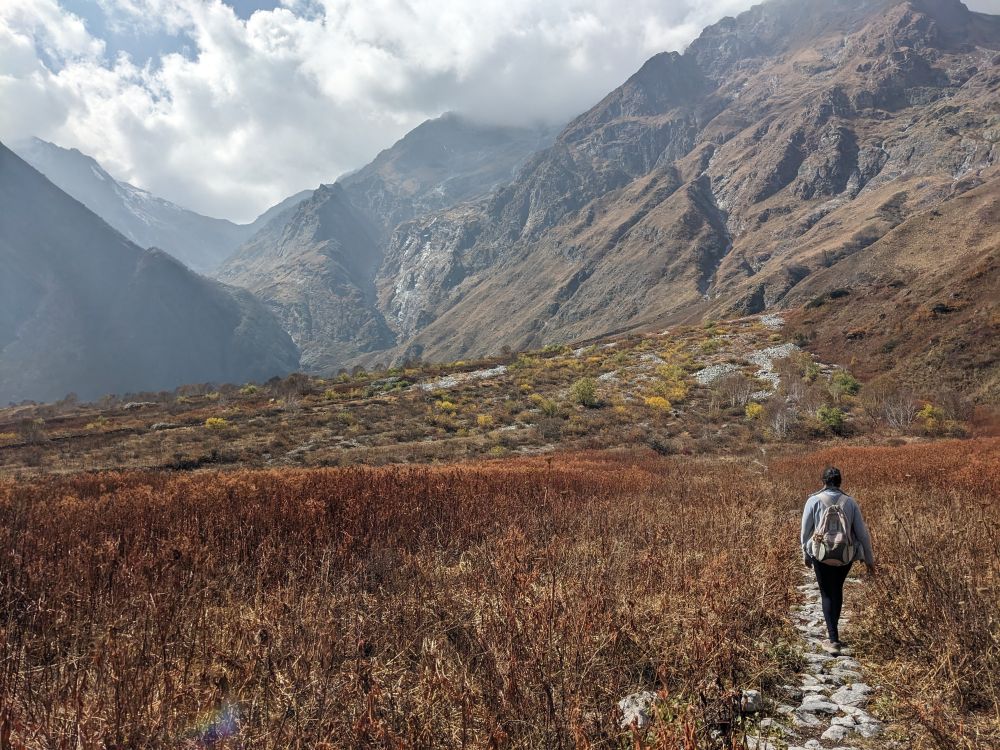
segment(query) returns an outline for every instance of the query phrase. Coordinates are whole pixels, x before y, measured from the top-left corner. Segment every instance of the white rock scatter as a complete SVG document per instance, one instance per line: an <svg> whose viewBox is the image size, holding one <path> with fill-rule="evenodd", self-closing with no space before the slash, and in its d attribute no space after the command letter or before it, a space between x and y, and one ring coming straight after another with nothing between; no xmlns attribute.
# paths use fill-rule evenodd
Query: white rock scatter
<svg viewBox="0 0 1000 750"><path fill-rule="evenodd" d="M496 367L469 372L450 375L431 381L419 384L420 388L427 391L442 390L448 390L468 381L494 378L506 373L508 369L504 364Z"/></svg>
<svg viewBox="0 0 1000 750"><path fill-rule="evenodd" d="M727 363L723 363L709 366L692 374L694 378L700 385L710 385L725 376L731 373L740 371L739 367L733 364Z"/></svg>
<svg viewBox="0 0 1000 750"><path fill-rule="evenodd" d="M766 381L775 390L780 382L780 377L774 367L775 361L788 357L800 350L798 346L792 343L787 343L752 352L746 358L757 367L756 376L759 380Z"/></svg>
<svg viewBox="0 0 1000 750"><path fill-rule="evenodd" d="M779 330L784 326L785 322L784 318L779 314L774 313L762 315L759 319L760 323L766 328L773 330Z"/></svg>

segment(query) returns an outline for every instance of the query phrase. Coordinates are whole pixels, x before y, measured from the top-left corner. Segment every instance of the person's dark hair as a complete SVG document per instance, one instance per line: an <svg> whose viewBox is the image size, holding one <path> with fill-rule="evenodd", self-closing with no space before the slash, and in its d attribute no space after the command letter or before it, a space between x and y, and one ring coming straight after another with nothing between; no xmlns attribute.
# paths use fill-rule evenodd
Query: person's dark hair
<svg viewBox="0 0 1000 750"><path fill-rule="evenodd" d="M834 487L840 487L842 480L842 476L840 470L835 467L827 467L823 473L822 479L825 486Z"/></svg>

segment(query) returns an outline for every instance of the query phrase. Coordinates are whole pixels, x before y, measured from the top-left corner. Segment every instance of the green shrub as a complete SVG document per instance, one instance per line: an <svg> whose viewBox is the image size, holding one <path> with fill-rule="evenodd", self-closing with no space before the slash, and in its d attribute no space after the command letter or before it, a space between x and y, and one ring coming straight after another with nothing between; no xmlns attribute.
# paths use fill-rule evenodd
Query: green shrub
<svg viewBox="0 0 1000 750"><path fill-rule="evenodd" d="M598 407L597 390L596 380L586 377L578 380L571 386L571 397L573 402L589 408Z"/></svg>
<svg viewBox="0 0 1000 750"><path fill-rule="evenodd" d="M845 426L845 414L841 409L831 406L822 406L817 411L816 416L819 423L825 429L838 434L842 432Z"/></svg>
<svg viewBox="0 0 1000 750"><path fill-rule="evenodd" d="M861 383L850 373L844 370L839 370L831 377L831 389L835 395L857 395L861 388Z"/></svg>

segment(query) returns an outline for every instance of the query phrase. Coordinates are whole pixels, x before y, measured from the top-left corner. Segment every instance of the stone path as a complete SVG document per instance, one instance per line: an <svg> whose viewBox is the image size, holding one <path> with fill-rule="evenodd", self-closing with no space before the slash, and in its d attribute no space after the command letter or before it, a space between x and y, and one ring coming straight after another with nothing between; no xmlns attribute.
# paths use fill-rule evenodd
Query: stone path
<svg viewBox="0 0 1000 750"><path fill-rule="evenodd" d="M805 582L798 587L807 601L793 610L794 623L805 643L805 671L798 676L799 684L786 686L787 703L779 704L777 711L788 722L763 719L761 737L750 739L748 746L753 750L776 750L785 746L790 750L860 750L858 743L880 737L883 725L865 710L873 689L863 682L859 663L851 657L849 647L836 657L828 655L820 646L826 635L819 593L811 570L805 572ZM841 619L841 630L851 617L846 609ZM855 580L848 579L848 587L862 585Z"/></svg>

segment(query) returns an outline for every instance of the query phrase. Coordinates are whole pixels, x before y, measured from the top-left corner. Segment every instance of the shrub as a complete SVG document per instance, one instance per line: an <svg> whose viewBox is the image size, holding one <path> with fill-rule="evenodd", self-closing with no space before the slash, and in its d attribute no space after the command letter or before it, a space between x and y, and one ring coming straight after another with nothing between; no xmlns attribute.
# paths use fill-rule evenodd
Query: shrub
<svg viewBox="0 0 1000 750"><path fill-rule="evenodd" d="M90 431L101 429L108 422L107 418L102 415L93 421L86 424L85 426L85 430Z"/></svg>
<svg viewBox="0 0 1000 750"><path fill-rule="evenodd" d="M755 402L750 402L745 409L745 414L748 420L758 420L764 413L764 407L762 404Z"/></svg>
<svg viewBox="0 0 1000 750"><path fill-rule="evenodd" d="M653 396L645 398L646 405L652 408L665 411L668 411L672 409L672 405L669 400L661 396Z"/></svg>
<svg viewBox="0 0 1000 750"><path fill-rule="evenodd" d="M882 378L866 386L862 398L862 405L866 413L873 423L883 422L892 429L901 431L909 428L917 414L918 410L916 399L910 391L901 387L890 378Z"/></svg>
<svg viewBox="0 0 1000 750"><path fill-rule="evenodd" d="M750 398L756 389L756 383L740 372L733 372L717 380L714 385L714 389L719 398L724 401L728 401L732 408L744 406L750 402Z"/></svg>
<svg viewBox="0 0 1000 750"><path fill-rule="evenodd" d="M32 419L28 418L21 421L18 425L18 431L22 440L26 442L34 444L44 442L47 437L44 430L45 420L40 418Z"/></svg>
<svg viewBox="0 0 1000 750"><path fill-rule="evenodd" d="M441 410L446 412L453 413L458 411L458 406L454 403L449 400L442 400L436 403L436 407Z"/></svg>
<svg viewBox="0 0 1000 750"><path fill-rule="evenodd" d="M558 403L552 399L542 398L536 403L542 412L547 417L554 417L558 416L560 411Z"/></svg>
<svg viewBox="0 0 1000 750"><path fill-rule="evenodd" d="M657 373L662 380L654 385L653 390L655 394L675 403L683 401L688 397L689 388L685 380L685 370L678 365L670 364L657 368Z"/></svg>
<svg viewBox="0 0 1000 750"><path fill-rule="evenodd" d="M476 417L477 426L485 429L489 428L493 426L495 421L491 415L487 414L481 414Z"/></svg>
<svg viewBox="0 0 1000 750"><path fill-rule="evenodd" d="M5 679L0 681L0 704L10 711L0 734L9 748L111 745L217 747L412 747L433 744L511 747L652 747L604 717L615 699L645 686L691 705L669 703L651 728L660 747L680 748L726 705L717 693L752 685L771 695L786 684L798 658L778 643L789 631L785 614L801 578L780 549L747 556L737 552L783 533L821 465L837 464L864 483L865 516L879 535L882 577L852 604L867 655L882 678L887 704L917 741L906 747L996 748L995 696L1000 692L1000 654L995 647L1000 591L995 545L998 443L993 440L890 449L837 446L820 453L764 458L768 472L747 472L737 463L656 456L655 452L552 454L477 465L177 474L152 472L48 477L44 481L0 479L0 559L5 575ZM660 453L687 452L695 440L637 429L635 438ZM238 738L222 738L218 723L201 722L207 707L227 706L239 711ZM900 513L900 494L912 499L913 513ZM746 495L763 498L748 513ZM744 745L738 724L731 744Z"/></svg>
<svg viewBox="0 0 1000 750"><path fill-rule="evenodd" d="M204 426L209 429L216 430L221 430L229 427L229 423L225 418L217 417L210 417L205 420Z"/></svg>
<svg viewBox="0 0 1000 750"><path fill-rule="evenodd" d="M245 384L239 391L241 395L248 396L256 395L259 389L256 385L252 384Z"/></svg>
<svg viewBox="0 0 1000 750"><path fill-rule="evenodd" d="M819 423L824 429L838 434L842 432L845 426L845 413L840 409L833 406L822 406L817 411L816 416Z"/></svg>
<svg viewBox="0 0 1000 750"><path fill-rule="evenodd" d="M932 435L940 433L944 427L946 418L943 410L928 402L917 412L916 417L919 421L925 432Z"/></svg>
<svg viewBox="0 0 1000 750"><path fill-rule="evenodd" d="M10 432L4 432L0 434L0 442L11 442L15 441L18 437L16 433Z"/></svg>
<svg viewBox="0 0 1000 750"><path fill-rule="evenodd" d="M857 395L861 388L861 383L850 373L844 370L839 370L832 375L831 382L831 391L835 397L842 395Z"/></svg>
<svg viewBox="0 0 1000 750"><path fill-rule="evenodd" d="M594 408L598 405L596 380L586 377L578 380L573 384L570 391L573 402L589 408Z"/></svg>

